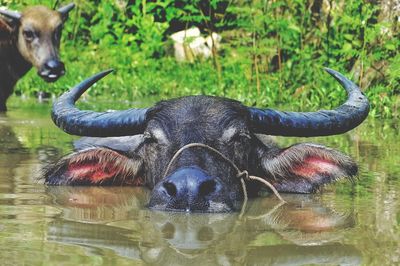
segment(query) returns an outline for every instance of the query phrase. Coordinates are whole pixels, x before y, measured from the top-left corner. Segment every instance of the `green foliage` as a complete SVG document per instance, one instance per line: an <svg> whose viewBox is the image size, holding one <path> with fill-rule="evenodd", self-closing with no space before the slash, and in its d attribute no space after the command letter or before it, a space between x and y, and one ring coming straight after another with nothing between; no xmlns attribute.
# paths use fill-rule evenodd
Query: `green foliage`
<svg viewBox="0 0 400 266"><path fill-rule="evenodd" d="M76 0L77 6L71 13L63 33L62 56L68 68L68 74L55 84L45 84L32 72L18 84L17 93L28 94L40 90L59 94L74 84L98 71L112 67L117 73L107 78L91 90L89 94L133 101L142 96L157 95L161 98L192 94L207 94L225 96L240 100L247 104L260 106L289 105L291 110L311 110L317 108L331 108L341 103L345 97L343 89L323 71L323 67L329 67L342 72L361 86L371 100L372 114L377 117L400 117L400 64L399 11L381 8L387 1L377 4L364 0L336 1L272 0L232 1L220 0L204 1L196 0L164 1L158 0L124 1L120 0L108 1L103 0L89 1ZM215 31L222 35L221 49L209 60L198 59L191 63L176 63L170 50L171 43L170 34L194 26L199 27L204 35ZM41 3L51 7L69 2L52 0L42 1L30 0L26 1L0 0L0 4L21 10L26 5Z"/></svg>

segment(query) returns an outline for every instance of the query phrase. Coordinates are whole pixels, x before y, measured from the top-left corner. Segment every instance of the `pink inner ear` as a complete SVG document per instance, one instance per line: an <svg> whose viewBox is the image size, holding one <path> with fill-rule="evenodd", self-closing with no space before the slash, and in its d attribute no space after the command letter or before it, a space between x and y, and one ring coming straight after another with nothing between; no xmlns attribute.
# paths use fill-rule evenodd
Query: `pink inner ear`
<svg viewBox="0 0 400 266"><path fill-rule="evenodd" d="M340 168L333 162L327 159L323 159L319 157L311 156L312 157L307 157L302 163L292 169L293 173L299 176L304 176L302 177L310 178L323 174L329 174L331 175L340 171Z"/></svg>
<svg viewBox="0 0 400 266"><path fill-rule="evenodd" d="M116 176L118 170L114 166L109 163L104 162L100 165L97 161L93 162L92 161L83 164L73 163L69 165L67 170L68 174L75 179L86 179L93 183L98 183L106 179Z"/></svg>
<svg viewBox="0 0 400 266"><path fill-rule="evenodd" d="M4 23L0 17L0 41L7 40L5 41L9 40L10 31L12 30L10 28L5 22Z"/></svg>
<svg viewBox="0 0 400 266"><path fill-rule="evenodd" d="M70 180L71 182L76 181L82 181L94 184L99 184L107 182L107 183L116 185L118 184L140 186L144 184L143 178L136 175L137 165L127 157L112 150L99 148L86 151L78 154L69 160L65 174Z"/></svg>

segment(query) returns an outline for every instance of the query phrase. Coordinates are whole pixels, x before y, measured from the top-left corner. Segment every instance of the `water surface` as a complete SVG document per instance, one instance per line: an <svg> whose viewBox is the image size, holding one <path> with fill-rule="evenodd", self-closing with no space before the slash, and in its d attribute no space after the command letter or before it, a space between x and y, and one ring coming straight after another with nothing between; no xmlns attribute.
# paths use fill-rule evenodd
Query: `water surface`
<svg viewBox="0 0 400 266"><path fill-rule="evenodd" d="M39 169L72 150L72 142L75 138L64 133L53 125L49 117L50 105L13 98L10 110L6 115L0 115L0 246L1 265L221 265L400 265L400 167L399 128L395 123L370 120L352 132L339 136L306 139L276 138L279 143L286 145L301 141L312 141L336 148L350 155L360 163L360 174L356 183L342 182L325 188L323 192L315 195L282 195L289 203L282 205L273 195L249 201L243 216L238 213L226 214L198 214L155 212L145 208L150 193L147 189L122 187L46 187L37 178ZM106 104L98 109L112 108L113 104Z"/></svg>

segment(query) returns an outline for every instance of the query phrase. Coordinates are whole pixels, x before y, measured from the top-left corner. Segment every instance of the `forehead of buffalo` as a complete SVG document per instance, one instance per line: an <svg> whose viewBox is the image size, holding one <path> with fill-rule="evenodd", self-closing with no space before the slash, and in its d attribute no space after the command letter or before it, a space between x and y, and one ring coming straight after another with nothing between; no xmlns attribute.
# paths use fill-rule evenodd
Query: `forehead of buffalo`
<svg viewBox="0 0 400 266"><path fill-rule="evenodd" d="M217 141L223 139L227 140L236 134L248 132L248 115L247 108L237 101L223 98L208 96L189 96L166 101L161 101L149 110L147 130L151 132L155 138L159 137L180 142L181 146L189 143L198 142L207 143L213 145L212 141Z"/></svg>
<svg viewBox="0 0 400 266"><path fill-rule="evenodd" d="M62 22L62 18L60 13L54 10L48 8L44 6L35 6L33 7L29 7L22 12L21 25L28 25L33 28L42 32L51 31L60 26Z"/></svg>

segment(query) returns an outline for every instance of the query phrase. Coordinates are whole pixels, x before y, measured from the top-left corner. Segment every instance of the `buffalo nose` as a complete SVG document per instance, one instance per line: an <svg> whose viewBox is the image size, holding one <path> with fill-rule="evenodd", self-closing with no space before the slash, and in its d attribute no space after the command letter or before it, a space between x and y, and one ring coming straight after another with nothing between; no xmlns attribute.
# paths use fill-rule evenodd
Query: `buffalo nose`
<svg viewBox="0 0 400 266"><path fill-rule="evenodd" d="M65 74L65 69L64 64L60 61L55 59L51 59L46 62L42 67L38 73L44 80L48 82L52 82L56 81L59 77Z"/></svg>
<svg viewBox="0 0 400 266"><path fill-rule="evenodd" d="M178 170L164 179L154 188L152 196L150 200L150 207L158 208L161 205L167 204L169 207L166 209L171 209L185 211L207 211L213 201L217 199L222 188L222 186L218 179L210 177L210 176L200 169L195 167L186 167Z"/></svg>
<svg viewBox="0 0 400 266"><path fill-rule="evenodd" d="M61 61L52 59L52 60L47 61L45 64L45 68L51 72L51 73L55 73L60 74L65 70L64 65Z"/></svg>
<svg viewBox="0 0 400 266"><path fill-rule="evenodd" d="M217 190L216 189L217 184L215 180L208 178L205 176L199 176L187 175L183 177L176 175L171 177L168 181L163 182L162 187L171 198L175 198L180 195L184 195L190 197L205 197L210 195Z"/></svg>

